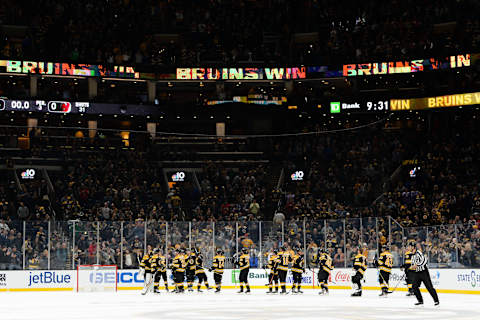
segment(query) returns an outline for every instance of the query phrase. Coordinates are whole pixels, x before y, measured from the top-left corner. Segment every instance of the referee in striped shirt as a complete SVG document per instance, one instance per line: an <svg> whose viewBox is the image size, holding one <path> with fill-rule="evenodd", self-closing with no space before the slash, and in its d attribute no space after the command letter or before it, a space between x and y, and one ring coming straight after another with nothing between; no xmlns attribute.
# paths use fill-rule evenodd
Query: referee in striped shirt
<svg viewBox="0 0 480 320"><path fill-rule="evenodd" d="M416 245L414 241L410 241L407 245L408 250L412 253L412 265L414 269L413 275L413 279L412 283L413 291L418 301L415 305L419 306L423 305L423 299L422 295L420 291L420 286L422 282L426 285L425 286L435 302L435 306L439 305L439 301L437 293L433 286L427 266L428 261L421 251L417 250Z"/></svg>

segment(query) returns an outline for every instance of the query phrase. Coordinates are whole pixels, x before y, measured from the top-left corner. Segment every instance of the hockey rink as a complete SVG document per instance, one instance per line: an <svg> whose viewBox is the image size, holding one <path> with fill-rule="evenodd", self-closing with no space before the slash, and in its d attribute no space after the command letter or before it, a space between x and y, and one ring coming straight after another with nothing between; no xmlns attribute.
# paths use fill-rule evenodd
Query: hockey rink
<svg viewBox="0 0 480 320"><path fill-rule="evenodd" d="M480 311L478 307L480 300L479 295L440 294L440 307L434 307L431 297L424 293L425 303L424 307L414 307L415 298L405 296L405 292L395 292L387 298L380 298L377 291L365 291L361 298L351 298L348 290L332 290L329 296L319 296L316 290L305 290L304 295L266 295L263 290L256 290L250 295L236 293L232 290L226 290L219 295L211 292L176 294L162 292L159 296L151 294L143 296L137 291L124 291L115 293L31 292L16 292L0 293L1 320L58 319L93 319L97 320L110 319L120 320L147 319L202 320L305 319L420 319L424 320L463 319L480 319Z"/></svg>

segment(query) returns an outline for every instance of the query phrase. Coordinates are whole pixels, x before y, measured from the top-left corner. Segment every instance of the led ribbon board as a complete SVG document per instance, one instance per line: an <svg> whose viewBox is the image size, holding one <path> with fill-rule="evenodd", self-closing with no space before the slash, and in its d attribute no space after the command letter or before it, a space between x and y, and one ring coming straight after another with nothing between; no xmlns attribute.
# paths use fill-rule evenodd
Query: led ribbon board
<svg viewBox="0 0 480 320"><path fill-rule="evenodd" d="M480 104L480 92L475 92L471 93L467 93L448 95L429 97L424 98L404 99L390 99L390 110L395 111L414 110L438 109L443 108L465 106Z"/></svg>

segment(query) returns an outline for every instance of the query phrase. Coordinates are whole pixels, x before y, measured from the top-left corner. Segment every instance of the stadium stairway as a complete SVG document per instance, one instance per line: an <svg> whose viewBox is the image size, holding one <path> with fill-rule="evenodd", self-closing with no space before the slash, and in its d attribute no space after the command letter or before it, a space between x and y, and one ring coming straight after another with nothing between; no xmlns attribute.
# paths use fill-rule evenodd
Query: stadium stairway
<svg viewBox="0 0 480 320"><path fill-rule="evenodd" d="M280 164L272 164L269 169L267 173L270 178L267 187L267 201L265 205L265 209L263 210L264 220L271 220L274 214L277 207L277 200L273 196L273 190L277 190L279 185L281 184L280 182L283 177L283 169Z"/></svg>

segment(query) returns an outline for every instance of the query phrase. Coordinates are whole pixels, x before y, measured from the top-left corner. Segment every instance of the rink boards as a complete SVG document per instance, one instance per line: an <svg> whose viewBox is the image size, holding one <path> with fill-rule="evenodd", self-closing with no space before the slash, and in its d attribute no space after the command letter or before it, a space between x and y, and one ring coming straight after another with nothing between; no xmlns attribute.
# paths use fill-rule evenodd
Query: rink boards
<svg viewBox="0 0 480 320"><path fill-rule="evenodd" d="M22 270L20 271L0 271L0 292L13 291L76 291L77 279L77 272L73 270ZM480 294L480 269L430 269L431 279L436 289L442 293ZM143 286L143 277L138 274L138 270L119 270L117 276L117 284L118 290L140 290ZM329 284L331 289L351 289L351 282L352 270L340 268L332 271ZM266 289L268 281L267 271L263 269L251 269L249 273L249 282L252 289ZM227 269L224 273L222 284L222 289L235 289L239 287L239 270ZM379 290L377 269L367 269L364 279L363 287L367 290ZM109 286L114 284L114 271L104 272L92 275L87 281L93 281L99 285ZM397 291L407 291L404 279L404 273L398 269L393 269L390 280L390 288L394 289L398 285ZM317 270L307 270L303 275L302 288L307 289L318 289ZM293 277L290 271L287 278L287 287L291 287ZM212 273L206 272L210 286L214 283ZM173 286L173 279L168 271L169 285Z"/></svg>

